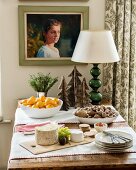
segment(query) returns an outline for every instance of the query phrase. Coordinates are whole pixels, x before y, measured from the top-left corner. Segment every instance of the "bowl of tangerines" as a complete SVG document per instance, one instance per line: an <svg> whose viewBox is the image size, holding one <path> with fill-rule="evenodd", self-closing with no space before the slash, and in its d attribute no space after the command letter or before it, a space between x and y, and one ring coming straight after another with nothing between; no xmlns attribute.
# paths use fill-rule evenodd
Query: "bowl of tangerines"
<svg viewBox="0 0 136 170"><path fill-rule="evenodd" d="M42 97L37 98L33 96L30 97L19 101L19 107L29 116L27 117L36 118L46 118L54 116L61 108L61 107L63 103L63 101L57 98L41 96Z"/></svg>

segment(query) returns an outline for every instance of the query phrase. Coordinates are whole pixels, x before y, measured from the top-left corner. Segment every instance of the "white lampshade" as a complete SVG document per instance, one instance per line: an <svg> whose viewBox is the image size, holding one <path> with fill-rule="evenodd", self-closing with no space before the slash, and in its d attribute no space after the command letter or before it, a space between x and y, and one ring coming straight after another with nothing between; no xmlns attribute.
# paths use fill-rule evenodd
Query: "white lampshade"
<svg viewBox="0 0 136 170"><path fill-rule="evenodd" d="M110 63L119 61L119 57L116 48L112 35L111 31L106 30L98 31L91 31L87 30L89 31L81 31L78 38L77 43L74 50L73 55L71 59L72 61L84 63Z"/></svg>

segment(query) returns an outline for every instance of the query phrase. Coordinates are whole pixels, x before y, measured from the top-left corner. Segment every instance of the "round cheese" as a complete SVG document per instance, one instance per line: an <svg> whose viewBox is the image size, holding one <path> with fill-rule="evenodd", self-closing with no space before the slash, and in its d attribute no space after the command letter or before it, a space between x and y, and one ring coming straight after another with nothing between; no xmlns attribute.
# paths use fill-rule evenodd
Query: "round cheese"
<svg viewBox="0 0 136 170"><path fill-rule="evenodd" d="M35 139L37 144L40 145L52 145L58 142L58 125L54 124L49 124L44 126L38 127L36 127L35 130Z"/></svg>
<svg viewBox="0 0 136 170"><path fill-rule="evenodd" d="M71 135L70 140L74 142L82 142L84 139L84 135L82 131L77 129L71 129Z"/></svg>

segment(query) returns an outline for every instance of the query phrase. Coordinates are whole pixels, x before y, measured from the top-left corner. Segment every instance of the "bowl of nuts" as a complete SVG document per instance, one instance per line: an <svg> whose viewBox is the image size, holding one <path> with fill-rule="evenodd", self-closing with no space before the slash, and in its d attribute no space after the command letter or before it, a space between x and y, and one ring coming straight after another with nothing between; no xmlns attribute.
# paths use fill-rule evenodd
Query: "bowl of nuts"
<svg viewBox="0 0 136 170"><path fill-rule="evenodd" d="M108 124L113 122L117 117L119 113L111 106L99 105L93 105L91 106L82 108L78 108L75 112L74 114L80 123L85 123L93 125L96 123L103 122L101 123L106 123Z"/></svg>

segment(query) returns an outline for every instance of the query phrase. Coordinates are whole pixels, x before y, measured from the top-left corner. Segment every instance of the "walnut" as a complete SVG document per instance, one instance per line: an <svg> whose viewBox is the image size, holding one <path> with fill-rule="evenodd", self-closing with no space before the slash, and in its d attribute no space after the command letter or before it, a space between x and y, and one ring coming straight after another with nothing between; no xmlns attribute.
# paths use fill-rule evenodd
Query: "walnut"
<svg viewBox="0 0 136 170"><path fill-rule="evenodd" d="M102 114L102 118L108 117L106 113L104 111Z"/></svg>
<svg viewBox="0 0 136 170"><path fill-rule="evenodd" d="M75 116L86 118L88 117L88 114L85 112L87 111L81 110L78 111L78 109L75 113Z"/></svg>
<svg viewBox="0 0 136 170"><path fill-rule="evenodd" d="M95 117L93 116L97 113L95 111L91 110L87 112L90 117Z"/></svg>
<svg viewBox="0 0 136 170"><path fill-rule="evenodd" d="M98 114L96 114L95 113L94 118L100 118L102 117Z"/></svg>
<svg viewBox="0 0 136 170"><path fill-rule="evenodd" d="M103 111L101 109L100 111L96 112L102 117L102 115Z"/></svg>

